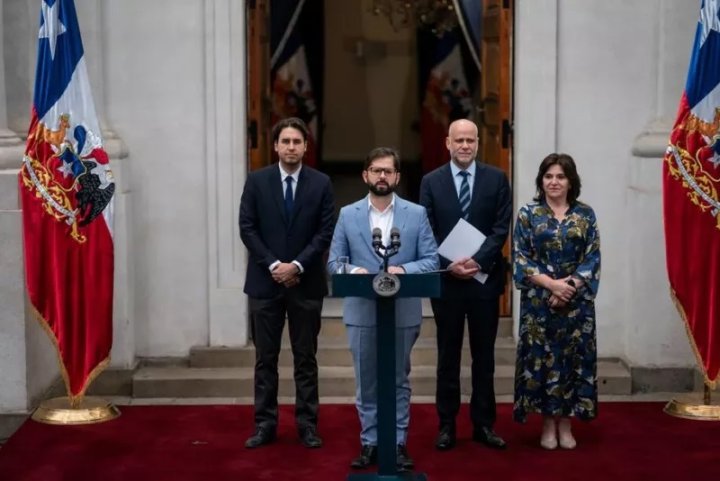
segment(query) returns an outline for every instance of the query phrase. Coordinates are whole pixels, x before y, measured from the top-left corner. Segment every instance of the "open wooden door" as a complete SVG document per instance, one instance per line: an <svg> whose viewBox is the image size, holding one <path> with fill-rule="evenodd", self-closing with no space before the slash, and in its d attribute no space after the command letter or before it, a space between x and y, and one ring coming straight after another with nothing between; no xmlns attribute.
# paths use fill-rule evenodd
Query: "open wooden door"
<svg viewBox="0 0 720 481"><path fill-rule="evenodd" d="M269 0L248 0L247 5L247 78L248 146L247 144L249 163L248 168L252 171L269 164L271 160L270 117L271 108L270 99L269 12Z"/></svg>
<svg viewBox="0 0 720 481"><path fill-rule="evenodd" d="M505 171L509 178L512 178L511 162L512 154L512 45L513 5L511 0L482 0L481 61L482 68L480 82L480 101L478 118L480 144L479 149L480 157L488 163ZM511 315L511 294L512 286L509 282L505 292L501 299L500 313L504 316ZM505 257L510 258L509 240L504 247Z"/></svg>

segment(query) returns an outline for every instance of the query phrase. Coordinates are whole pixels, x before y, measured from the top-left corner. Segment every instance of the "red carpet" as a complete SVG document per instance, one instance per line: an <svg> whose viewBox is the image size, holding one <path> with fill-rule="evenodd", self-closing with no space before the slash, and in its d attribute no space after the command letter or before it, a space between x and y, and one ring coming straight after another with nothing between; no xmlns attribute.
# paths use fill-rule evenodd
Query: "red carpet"
<svg viewBox="0 0 720 481"><path fill-rule="evenodd" d="M322 405L320 431L326 446L317 450L309 450L299 445L292 420L292 407L282 406L279 439L274 445L248 451L241 446L252 428L252 408L248 406L146 406L122 407L122 417L109 423L90 426L64 427L44 425L29 421L0 449L0 480L5 481L166 481L344 480L348 471L348 463L358 452L358 422L353 405ZM437 430L434 405L413 405L409 450L417 465L433 481L486 480L518 480L547 481L714 480L720 473L720 423L681 420L662 414L660 403L605 403L600 405L600 418L588 424L576 424L575 431L579 446L576 450L547 452L538 446L540 419L536 417L523 426L510 420L511 405L499 404L497 430L510 446L506 452L493 451L470 441L466 405L461 413L458 446L450 452L436 452L432 445Z"/></svg>

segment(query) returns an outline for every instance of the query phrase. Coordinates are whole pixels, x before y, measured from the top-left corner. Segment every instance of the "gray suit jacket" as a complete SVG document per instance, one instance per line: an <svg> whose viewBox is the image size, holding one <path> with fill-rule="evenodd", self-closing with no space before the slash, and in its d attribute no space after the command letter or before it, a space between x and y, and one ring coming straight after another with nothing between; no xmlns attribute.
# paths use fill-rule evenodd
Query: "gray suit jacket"
<svg viewBox="0 0 720 481"><path fill-rule="evenodd" d="M437 270L439 266L436 243L424 207L405 200L396 195L395 200L393 225L400 230L401 247L398 254L390 258L390 265L402 266L408 275ZM371 273L378 273L382 259L373 251L368 202L366 197L341 209L332 240L328 262L328 270L331 274L335 272L338 256L349 256L348 272L356 267L363 267ZM343 319L346 325L363 326L376 326L376 302L368 299L349 297L344 300ZM396 326L401 327L417 326L422 322L421 302L419 298L397 299L396 306Z"/></svg>

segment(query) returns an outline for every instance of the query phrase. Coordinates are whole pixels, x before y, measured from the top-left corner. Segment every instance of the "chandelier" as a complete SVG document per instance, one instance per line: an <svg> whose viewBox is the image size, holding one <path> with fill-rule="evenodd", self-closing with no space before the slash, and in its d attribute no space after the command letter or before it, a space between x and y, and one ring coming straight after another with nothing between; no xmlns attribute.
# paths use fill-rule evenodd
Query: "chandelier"
<svg viewBox="0 0 720 481"><path fill-rule="evenodd" d="M391 25L396 31L402 28L414 27L427 28L440 37L458 25L457 14L453 0L373 0L372 12L376 15L387 17Z"/></svg>

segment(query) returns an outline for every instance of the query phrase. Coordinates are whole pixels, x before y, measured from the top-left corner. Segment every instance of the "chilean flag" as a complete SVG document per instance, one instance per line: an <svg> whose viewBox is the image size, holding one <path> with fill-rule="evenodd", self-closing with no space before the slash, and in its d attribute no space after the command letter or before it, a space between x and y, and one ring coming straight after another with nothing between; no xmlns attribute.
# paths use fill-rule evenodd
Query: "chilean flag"
<svg viewBox="0 0 720 481"><path fill-rule="evenodd" d="M303 163L317 168L320 158L321 147L322 89L323 65L324 57L323 0L272 0L270 8L270 27L272 111L271 120L273 124L285 117L298 117L306 123L310 131L308 146Z"/></svg>
<svg viewBox="0 0 720 481"><path fill-rule="evenodd" d="M471 118L473 105L473 86L477 83L478 69L469 59L468 46L462 39L462 34L458 27L438 38L434 33L422 30L418 31L419 79L421 108L420 116L421 154L422 171L426 173L446 163L449 159L445 141L450 123L458 119Z"/></svg>
<svg viewBox="0 0 720 481"><path fill-rule="evenodd" d="M112 230L113 197L115 186L101 138L89 84L77 16L72 0L42 0L34 96L26 148L19 179L23 217L25 270L29 301L56 346L68 394L74 405L82 398L89 384L108 363L112 340L113 275L114 261Z"/></svg>
<svg viewBox="0 0 720 481"><path fill-rule="evenodd" d="M681 98L677 117L663 164L663 194L667 268L672 295L686 326L692 345L705 376L705 381L711 388L715 387L720 376L720 0L704 0L701 5L700 19L697 28L685 90Z"/></svg>

